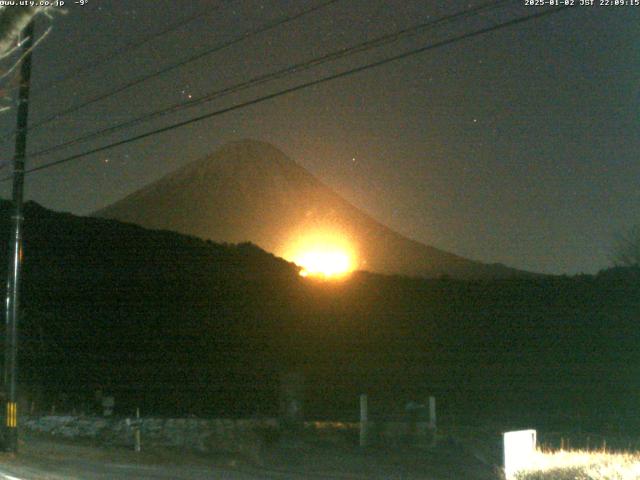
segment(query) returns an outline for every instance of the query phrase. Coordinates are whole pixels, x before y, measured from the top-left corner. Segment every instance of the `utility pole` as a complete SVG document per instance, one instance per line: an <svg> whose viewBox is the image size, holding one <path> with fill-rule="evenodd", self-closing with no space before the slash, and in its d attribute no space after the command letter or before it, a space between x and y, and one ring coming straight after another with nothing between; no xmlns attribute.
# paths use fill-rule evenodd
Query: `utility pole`
<svg viewBox="0 0 640 480"><path fill-rule="evenodd" d="M22 51L24 56L20 69L20 82L15 150L14 155L13 186L12 242L7 281L4 383L6 405L5 416L5 450L12 452L17 452L18 443L17 420L17 341L19 314L19 290L23 258L22 243L23 205L24 178L27 134L29 97L31 70L31 52L33 44L34 30L34 21L32 20L22 33Z"/></svg>

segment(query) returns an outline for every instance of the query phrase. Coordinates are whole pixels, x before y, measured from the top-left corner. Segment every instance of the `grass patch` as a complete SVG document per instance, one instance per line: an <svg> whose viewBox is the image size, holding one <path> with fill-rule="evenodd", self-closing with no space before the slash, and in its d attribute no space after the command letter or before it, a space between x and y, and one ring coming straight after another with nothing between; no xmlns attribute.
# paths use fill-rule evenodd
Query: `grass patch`
<svg viewBox="0 0 640 480"><path fill-rule="evenodd" d="M516 480L635 480L640 479L640 453L612 453L604 451L572 451L560 450L558 451L539 451L535 454L532 467L525 471L518 472L515 477Z"/></svg>

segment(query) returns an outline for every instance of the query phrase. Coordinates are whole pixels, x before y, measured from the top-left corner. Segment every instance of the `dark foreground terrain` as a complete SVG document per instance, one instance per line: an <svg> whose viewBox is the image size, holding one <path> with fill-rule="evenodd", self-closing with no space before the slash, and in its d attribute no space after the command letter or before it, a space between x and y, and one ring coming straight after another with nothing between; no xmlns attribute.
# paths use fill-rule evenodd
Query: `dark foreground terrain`
<svg viewBox="0 0 640 480"><path fill-rule="evenodd" d="M357 421L359 394L368 393L372 420L404 413L409 402L423 403L430 394L438 398L438 416L447 415L464 425L488 417L515 425L554 428L571 427L596 432L615 424L640 429L637 406L640 402L640 328L640 272L637 268L611 269L592 276L468 280L411 278L358 272L342 282L325 282L299 277L297 267L250 244L224 245L166 231L153 231L111 220L86 218L52 212L30 202L26 207L19 374L24 404L36 412L89 412L96 407L96 391L115 397L115 414L130 416L139 408L143 415L216 417L277 416L281 374L300 371L304 379L304 418ZM7 203L0 204L0 270L7 265L9 215Z"/></svg>

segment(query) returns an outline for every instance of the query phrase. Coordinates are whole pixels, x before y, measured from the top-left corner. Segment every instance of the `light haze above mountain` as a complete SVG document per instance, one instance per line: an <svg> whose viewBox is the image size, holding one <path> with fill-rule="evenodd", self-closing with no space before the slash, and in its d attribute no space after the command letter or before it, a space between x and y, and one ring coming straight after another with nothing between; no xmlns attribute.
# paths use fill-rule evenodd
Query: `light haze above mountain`
<svg viewBox="0 0 640 480"><path fill-rule="evenodd" d="M220 242L236 243L249 241L279 256L294 261L294 252L304 248L305 242L335 242L347 248L355 259L356 269L381 273L437 277L445 275L457 278L482 278L511 276L525 273L497 264L485 264L467 259L409 239L391 230L348 202L271 144L252 140L244 140L227 144L211 155L187 165L98 212L94 215L132 223L154 229L170 230Z"/></svg>

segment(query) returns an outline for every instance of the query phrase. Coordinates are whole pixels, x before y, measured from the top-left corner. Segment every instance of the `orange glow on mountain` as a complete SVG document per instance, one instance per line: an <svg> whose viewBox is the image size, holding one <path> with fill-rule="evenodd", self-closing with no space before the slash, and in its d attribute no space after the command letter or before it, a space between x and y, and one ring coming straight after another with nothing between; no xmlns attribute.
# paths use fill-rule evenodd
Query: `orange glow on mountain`
<svg viewBox="0 0 640 480"><path fill-rule="evenodd" d="M288 250L284 257L301 267L300 275L306 277L313 277L325 279L334 279L343 278L357 268L355 249L349 244L348 240L337 233L316 231L312 233L297 236Z"/></svg>
<svg viewBox="0 0 640 480"><path fill-rule="evenodd" d="M335 277L340 277L345 275L353 270L349 256L345 252L339 251L309 251L301 254L294 262L303 268L300 272L300 276L320 276L328 278Z"/></svg>

